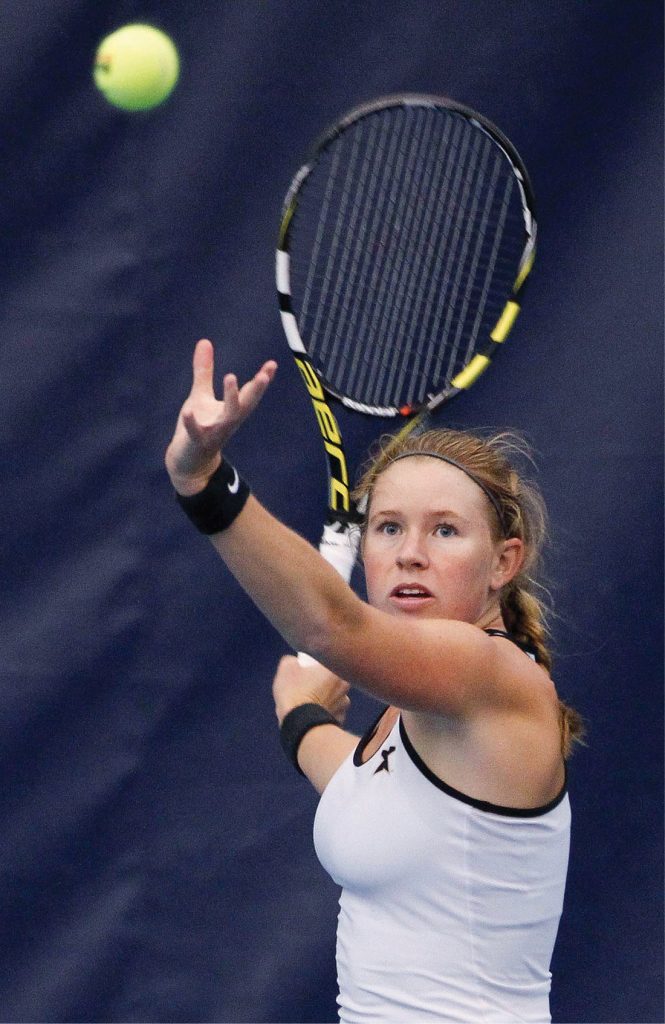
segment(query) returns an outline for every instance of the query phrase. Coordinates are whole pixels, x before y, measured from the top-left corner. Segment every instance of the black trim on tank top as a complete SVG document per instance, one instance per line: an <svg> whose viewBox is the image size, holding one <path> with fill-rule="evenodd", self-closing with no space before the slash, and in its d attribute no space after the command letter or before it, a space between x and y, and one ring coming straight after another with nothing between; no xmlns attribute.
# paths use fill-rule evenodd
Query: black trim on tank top
<svg viewBox="0 0 665 1024"><path fill-rule="evenodd" d="M507 639L518 647L531 658L538 663L540 663L536 650L530 645L518 640L506 631L492 628L483 629L487 635L494 636L498 636Z"/></svg>
<svg viewBox="0 0 665 1024"><path fill-rule="evenodd" d="M407 734L400 713L399 720L399 729L401 738L406 751L411 760L418 769L431 783L451 797L485 812L514 817L535 817L540 816L554 809L564 798L567 792L567 766L564 761L564 781L561 792L547 804L534 808L518 808L494 804L471 797L444 782L426 765L413 746ZM372 761L363 762L362 757L366 748L376 733L377 729L389 706L386 706L361 738L353 754L353 763L355 767L362 767ZM517 640L507 632L503 630L488 628L483 631L491 636L500 636L513 643L538 663L539 659L536 652L532 647Z"/></svg>
<svg viewBox="0 0 665 1024"><path fill-rule="evenodd" d="M363 766L362 756L366 748L376 733L379 725L390 705L386 705L381 711L377 718L362 736L353 754L353 762L354 766L359 767Z"/></svg>
<svg viewBox="0 0 665 1024"><path fill-rule="evenodd" d="M534 808L518 808L495 804L468 796L452 787L439 778L425 763L414 748L406 732L401 714L398 722L400 734L406 752L419 771L434 785L448 795L479 810L510 817L529 818L543 815L554 809L564 798L567 792L567 770L564 763L565 777L563 787L557 796L547 804Z"/></svg>

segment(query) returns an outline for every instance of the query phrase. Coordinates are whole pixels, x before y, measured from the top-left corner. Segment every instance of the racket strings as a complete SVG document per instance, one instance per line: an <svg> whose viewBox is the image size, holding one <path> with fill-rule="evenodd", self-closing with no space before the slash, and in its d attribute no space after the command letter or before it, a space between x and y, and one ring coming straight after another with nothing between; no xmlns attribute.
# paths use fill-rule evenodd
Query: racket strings
<svg viewBox="0 0 665 1024"><path fill-rule="evenodd" d="M327 367L326 379L339 385L345 366L335 375L335 369L344 335L345 320L335 321L334 314L336 306L327 302L335 269L335 289L345 313L352 313L355 335L358 341L366 340L369 313L373 309L378 313L385 298L388 277L380 274L388 261L368 258L368 254L385 251L392 235L390 211L395 209L400 191L400 174L405 145L404 134L394 131L387 119L381 119L381 133L370 132L367 142L365 165L371 162L373 169L370 185L366 190L356 189L356 195L365 201L359 230L355 231L356 221L349 223L346 239L356 238L355 275L344 279L345 259L339 250L345 221L349 192L353 185L354 158L352 154L347 163L347 171L341 186L335 181L342 147L337 145L335 167L331 165L326 188L328 195L334 187L341 193L337 207L337 217L330 233L329 250L322 256L320 246L312 253L310 267L317 272L308 274L299 324L301 334L310 338L318 360ZM316 301L319 318L326 317L326 327L320 331L320 318L309 325L306 314L317 280L322 282ZM362 344L353 346L351 363L353 373L357 372L359 356L363 351ZM328 359L328 343L334 329L337 343ZM362 122L354 134L356 144L364 129ZM354 286L361 260L359 287ZM375 337L376 324L372 323L370 336ZM374 297L370 305L366 301L366 296ZM358 199L355 208L359 211Z"/></svg>
<svg viewBox="0 0 665 1024"><path fill-rule="evenodd" d="M471 210L468 217L466 233L459 229L460 250L453 265L455 269L443 327L444 336L450 337L448 365L445 378L449 380L457 363L457 357L471 297L471 289L465 289L462 274L465 270L472 281L476 281L479 259L487 234L489 216L491 211L500 166L498 159L494 161L490 173L483 213L479 216L480 198L485 188L487 160L491 154L488 142L483 148L483 154L474 168L477 183L470 181L465 192L465 203L471 198ZM467 352L473 351L478 333L472 331L469 338ZM456 328L453 333L452 314L457 308L458 299L460 299ZM475 295L478 310L482 316L485 303ZM438 330L442 306L441 301L437 310L436 330ZM441 359L438 360L435 371L437 378L441 372ZM475 234L475 247L471 251ZM480 138L473 143L480 144ZM460 218L462 225L465 218Z"/></svg>
<svg viewBox="0 0 665 1024"><path fill-rule="evenodd" d="M427 300L427 268L433 263L437 273L437 262L441 257L441 249L432 241L440 236L442 204L436 205L422 203L423 215L418 230L425 243L419 246L411 263L410 275L406 290L412 301L410 307L412 311L406 326L399 377L396 385L398 393L402 395L410 360L412 387L406 394L406 401L409 405L414 401L421 360L431 348L424 346L418 330L424 311L423 303ZM453 125L447 120L444 132L437 144L428 147L429 163L427 169L427 178L423 187L425 194L444 192L444 184L449 178L451 156L457 145L449 145L449 137L452 129L454 140L459 130L459 125ZM443 160L444 152L448 146L448 164ZM389 377L387 382L389 390L393 379ZM398 367L395 360L393 367Z"/></svg>
<svg viewBox="0 0 665 1024"><path fill-rule="evenodd" d="M396 406L421 404L464 367L495 324L512 287L525 236L524 215L511 164L486 133L459 115L418 107L403 106L361 119L329 145L308 179L294 216L297 225L291 251L294 310L307 351L332 389L365 404Z"/></svg>
<svg viewBox="0 0 665 1024"><path fill-rule="evenodd" d="M366 391L370 401L376 403L378 390L394 362L391 357L396 351L394 343L393 330L399 318L401 291L406 278L405 263L408 258L408 251L404 243L409 236L416 212L417 163L419 139L412 147L410 137L405 133L401 140L399 159L392 182L393 188L388 205L387 234L383 241L380 258L375 260L380 293L378 302L368 305L367 312L370 316L374 313L369 336L367 330L367 317L359 330L358 343L373 356L365 362L366 373L354 381L348 380L351 387ZM371 345L371 339L382 338L382 345ZM405 182L411 182L412 188L405 187Z"/></svg>
<svg viewBox="0 0 665 1024"><path fill-rule="evenodd" d="M472 188L473 179L467 165L469 160L475 161L480 143L480 136L472 138L466 133L461 138L459 149L455 146L451 147L451 162L447 167L442 192L443 199L438 208L438 218L435 224L435 250L437 258L431 280L437 282L438 288L429 286L426 304L421 321L431 325L426 346L421 336L421 348L425 348L425 376L430 375L432 358L438 356L432 380L439 381L441 374L441 363L446 347L429 343L429 338L448 337L464 265L464 243L470 232L474 205L472 200L471 215L468 208L473 195ZM468 225L466 237L462 230L465 221ZM448 314L444 321L444 310ZM455 196L455 202L449 201Z"/></svg>
<svg viewBox="0 0 665 1024"><path fill-rule="evenodd" d="M377 371L373 375L369 390L372 401L379 402L381 391L392 393L395 374L398 370L398 354L403 350L405 358L409 347L404 338L400 339L399 334L405 326L399 310L412 307L413 301L415 266L424 249L424 245L413 251L408 241L414 237L423 237L423 222L428 210L428 204L416 202L418 196L427 194L429 185L427 179L431 161L433 124L429 119L412 150L406 173L406 187L402 187L402 209L398 215L401 229L396 235L397 256L394 262L389 288L390 302L383 306L379 335L384 338L388 352L395 352L395 358L390 361L388 372L382 376ZM377 369L382 365L375 359ZM415 323L415 317L410 318Z"/></svg>
<svg viewBox="0 0 665 1024"><path fill-rule="evenodd" d="M365 197L377 194L377 175L380 164L372 157L377 147L381 148L382 143L376 136L376 123L370 126L370 136L366 143L366 150L357 186L351 174L347 175L344 185L345 192L352 194L352 213L346 234L349 239L355 239L355 244L344 252L339 260L336 285L341 304L341 315L336 323L330 318L319 350L321 358L326 359L328 342L334 331L334 340L329 362L330 372L334 375L334 368L340 353L340 344L351 308L351 299L360 297L363 293L362 284L358 285L356 278L360 267L366 271L369 261L362 259L363 250L372 243L379 222L376 216L369 230ZM329 263L337 262L343 222L339 216L329 258ZM349 257L351 257L351 272L347 275L345 271ZM355 135L355 142L359 143L362 136L360 130ZM367 183L367 175L371 165L372 169L371 179ZM360 203L364 197L365 204Z"/></svg>
<svg viewBox="0 0 665 1024"><path fill-rule="evenodd" d="M479 334L482 320L482 311L484 310L492 279L494 274L499 251L499 243L502 236L514 184L513 180L510 176L506 180L499 213L497 229L494 233L494 240L485 274L475 319L473 325L471 338L463 362L468 362L474 345ZM489 218L489 201L486 212Z"/></svg>
<svg viewBox="0 0 665 1024"><path fill-rule="evenodd" d="M363 219L363 229L357 234L354 268L360 268L352 303L347 304L351 323L358 324L358 338L364 338L367 326L366 321L367 310L364 302L366 294L375 288L378 271L378 262L361 259L365 246L369 252L375 251L379 242L379 229L384 222L383 211L383 204L366 202ZM392 164L392 154L389 146L385 161L372 161L374 168L368 195L373 196L379 195L386 196L385 177L387 170ZM360 343L353 347L348 379L350 388L355 390L359 372L364 372L369 360L360 358L366 351ZM385 152L388 133L388 121L382 118L381 127L381 136L376 143L381 150ZM340 325L338 336L341 342L342 330L345 325ZM393 135L390 140L394 146L397 142L397 137Z"/></svg>
<svg viewBox="0 0 665 1024"><path fill-rule="evenodd" d="M334 225L330 250L327 260L325 282L332 292L332 300L326 308L326 318L319 350L321 358L325 358L331 334L339 322L339 308L344 309L349 286L348 265L350 257L350 248L346 241L353 237L357 216L357 204L354 198L364 191L365 185L363 170L367 168L365 160L357 177L356 166L360 154L361 133L355 132L351 141L351 152L341 188L341 194L336 221Z"/></svg>
<svg viewBox="0 0 665 1024"><path fill-rule="evenodd" d="M313 283L318 264L319 255L327 223L328 214L333 193L338 164L341 154L340 149L336 149L333 155L333 164L327 183L320 215L317 226L317 232L313 243L312 256L308 268L308 274L304 289L301 317L301 322L306 325L310 298L312 294ZM319 303L319 312L322 317L324 309L323 303ZM318 324L314 328L315 332Z"/></svg>

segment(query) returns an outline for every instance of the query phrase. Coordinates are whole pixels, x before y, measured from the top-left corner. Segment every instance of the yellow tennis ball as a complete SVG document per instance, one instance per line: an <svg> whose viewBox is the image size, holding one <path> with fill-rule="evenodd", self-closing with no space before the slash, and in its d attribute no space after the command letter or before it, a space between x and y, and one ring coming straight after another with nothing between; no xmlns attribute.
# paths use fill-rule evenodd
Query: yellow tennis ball
<svg viewBox="0 0 665 1024"><path fill-rule="evenodd" d="M100 43L95 58L93 74L95 83L110 103L126 111L148 110L160 104L169 96L176 84L179 73L179 59L177 50L171 38L159 29L146 24L128 24L113 32Z"/></svg>

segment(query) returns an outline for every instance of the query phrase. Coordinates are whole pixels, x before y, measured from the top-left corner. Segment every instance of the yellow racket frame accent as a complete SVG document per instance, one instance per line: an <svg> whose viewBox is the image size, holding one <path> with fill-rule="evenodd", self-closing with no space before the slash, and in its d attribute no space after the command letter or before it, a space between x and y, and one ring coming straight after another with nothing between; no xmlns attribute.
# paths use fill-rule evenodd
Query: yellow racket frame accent
<svg viewBox="0 0 665 1024"><path fill-rule="evenodd" d="M348 469L342 445L342 439L336 419L328 404L324 390L311 363L306 357L296 356L295 361L314 407L317 420L328 458L330 472L329 487L329 508L335 511L349 512L351 506Z"/></svg>
<svg viewBox="0 0 665 1024"><path fill-rule="evenodd" d="M461 372L451 381L451 385L458 389L468 389L486 369L490 363L490 357L478 353Z"/></svg>
<svg viewBox="0 0 665 1024"><path fill-rule="evenodd" d="M496 325L490 335L492 341L499 343L503 342L512 328L515 320L521 308L519 304L512 300L509 300L506 305Z"/></svg>
<svg viewBox="0 0 665 1024"><path fill-rule="evenodd" d="M464 368L451 381L451 387L461 390L468 389L487 368L491 360L491 356L487 354L476 354ZM507 301L500 317L490 335L491 340L496 344L502 343L511 331L521 307L513 297ZM535 246L525 261L515 282L513 289L513 294L518 295L523 287L528 276L534 264L535 256Z"/></svg>
<svg viewBox="0 0 665 1024"><path fill-rule="evenodd" d="M535 246L533 246L519 273L514 286L514 291L516 295L521 288L532 269L534 264L536 252Z"/></svg>

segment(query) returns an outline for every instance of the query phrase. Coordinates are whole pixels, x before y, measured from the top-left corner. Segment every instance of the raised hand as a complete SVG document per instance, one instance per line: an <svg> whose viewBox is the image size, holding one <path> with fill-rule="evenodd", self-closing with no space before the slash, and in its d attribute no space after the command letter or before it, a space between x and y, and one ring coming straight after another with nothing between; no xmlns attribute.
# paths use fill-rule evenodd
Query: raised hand
<svg viewBox="0 0 665 1024"><path fill-rule="evenodd" d="M258 404L274 376L277 368L275 361L267 361L252 379L239 388L237 377L231 373L225 375L223 383L223 400L215 398L213 379L214 367L214 350L210 341L203 339L195 347L193 359L193 379L191 391L180 411L174 434L165 454L165 464L174 486L181 494L192 494L202 489L220 464L220 451Z"/></svg>

